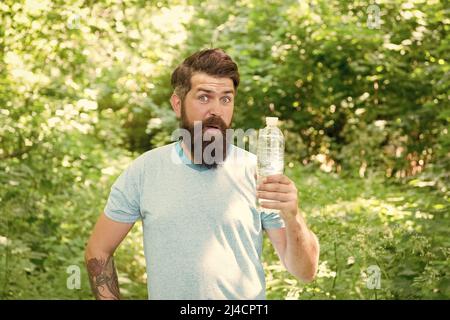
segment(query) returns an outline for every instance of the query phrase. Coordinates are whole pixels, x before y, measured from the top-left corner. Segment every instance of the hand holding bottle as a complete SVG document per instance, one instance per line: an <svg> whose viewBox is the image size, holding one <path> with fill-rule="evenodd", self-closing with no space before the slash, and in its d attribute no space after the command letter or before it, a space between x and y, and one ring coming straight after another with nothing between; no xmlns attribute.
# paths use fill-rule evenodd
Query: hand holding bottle
<svg viewBox="0 0 450 320"><path fill-rule="evenodd" d="M294 182L286 176L282 174L278 174L265 177L261 183L257 187L257 196L261 207L265 208L278 210L282 218L286 220L293 218L298 214L298 192Z"/></svg>

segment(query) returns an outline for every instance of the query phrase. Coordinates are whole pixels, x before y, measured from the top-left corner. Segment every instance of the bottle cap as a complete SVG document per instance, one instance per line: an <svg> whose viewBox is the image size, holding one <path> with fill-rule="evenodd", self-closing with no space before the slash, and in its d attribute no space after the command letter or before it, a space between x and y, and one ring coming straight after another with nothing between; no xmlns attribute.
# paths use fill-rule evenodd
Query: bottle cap
<svg viewBox="0 0 450 320"><path fill-rule="evenodd" d="M269 126L276 126L278 122L278 117L266 117L266 125Z"/></svg>

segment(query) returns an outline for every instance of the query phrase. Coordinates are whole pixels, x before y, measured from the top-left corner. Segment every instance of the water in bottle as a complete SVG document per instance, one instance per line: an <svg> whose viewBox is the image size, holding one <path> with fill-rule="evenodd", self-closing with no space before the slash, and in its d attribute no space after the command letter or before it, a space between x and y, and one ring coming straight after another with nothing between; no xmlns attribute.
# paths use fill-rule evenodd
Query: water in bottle
<svg viewBox="0 0 450 320"><path fill-rule="evenodd" d="M284 138L281 130L277 127L278 119L277 117L266 117L266 127L259 130L257 150L257 185L266 177L270 175L283 174L284 168ZM270 210L268 209L258 208L262 210ZM273 212L278 210L269 209Z"/></svg>

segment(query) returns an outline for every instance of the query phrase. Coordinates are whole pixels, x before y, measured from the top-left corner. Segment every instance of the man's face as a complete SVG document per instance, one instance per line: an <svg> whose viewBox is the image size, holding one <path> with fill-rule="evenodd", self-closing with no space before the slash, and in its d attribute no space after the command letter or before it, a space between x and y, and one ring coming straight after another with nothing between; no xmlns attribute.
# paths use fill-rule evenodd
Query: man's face
<svg viewBox="0 0 450 320"><path fill-rule="evenodd" d="M205 148L215 140L217 136L221 135L222 140L222 144L216 146L216 150L220 150L223 155L223 159L213 151L212 156L216 156L219 162L224 161L226 154L227 140L225 134L226 130L230 127L232 119L234 107L234 98L235 94L233 82L230 78L216 78L203 73L196 73L191 78L191 89L187 94L182 104L181 111L181 127L188 130L191 134L191 152L192 155L195 141L202 146L202 155L204 155ZM204 160L201 164L211 167L216 167L217 163L212 164L206 164ZM196 132L201 134L194 135ZM201 130L198 129L201 124Z"/></svg>

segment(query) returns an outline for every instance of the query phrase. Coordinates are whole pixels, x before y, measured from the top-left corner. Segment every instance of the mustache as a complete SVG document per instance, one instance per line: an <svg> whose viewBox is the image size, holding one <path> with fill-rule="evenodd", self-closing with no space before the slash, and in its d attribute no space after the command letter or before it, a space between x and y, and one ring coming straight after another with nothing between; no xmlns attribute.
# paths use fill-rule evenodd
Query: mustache
<svg viewBox="0 0 450 320"><path fill-rule="evenodd" d="M227 156L227 144L231 142L233 135L227 135L227 129L229 128L222 118L216 116L212 116L202 121L197 121L191 122L187 121L186 116L182 113L181 123L181 127L187 130L191 136L190 143L190 152L194 158L194 162L206 167L209 168L216 168L218 164L224 161ZM204 157L203 153L208 146L213 143L216 144L216 147L220 149L221 155L219 154L214 163L210 164ZM208 127L215 127L221 131L223 140L221 144L217 146L216 136L211 137L213 141L205 141L203 138ZM196 143L200 142L201 150L201 155L199 160L194 153ZM216 157L216 150L214 149L211 153L211 157Z"/></svg>
<svg viewBox="0 0 450 320"><path fill-rule="evenodd" d="M224 121L219 117L212 116L201 122L202 128L204 130L208 127L214 127L224 132L228 127Z"/></svg>

